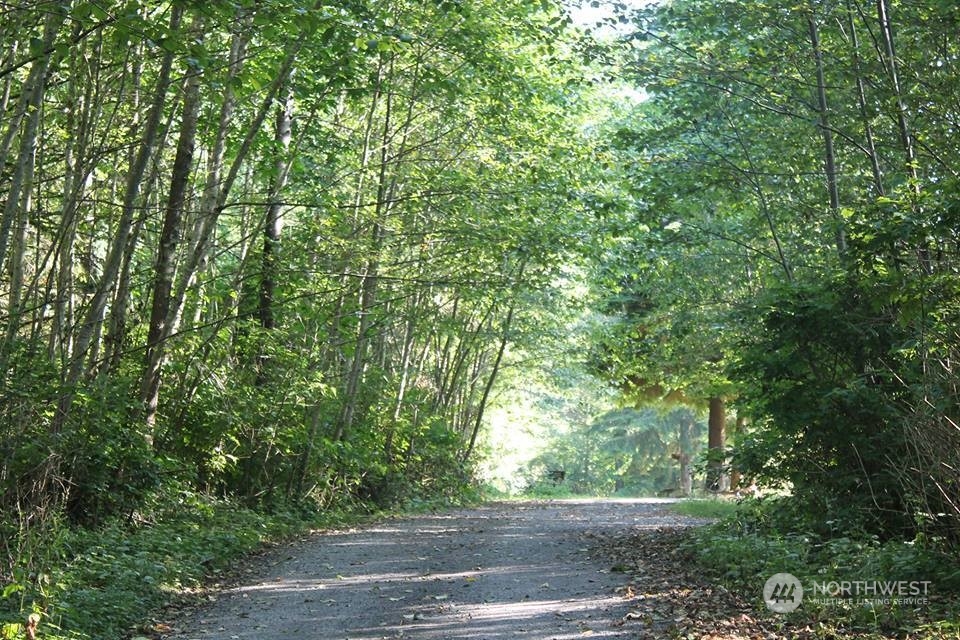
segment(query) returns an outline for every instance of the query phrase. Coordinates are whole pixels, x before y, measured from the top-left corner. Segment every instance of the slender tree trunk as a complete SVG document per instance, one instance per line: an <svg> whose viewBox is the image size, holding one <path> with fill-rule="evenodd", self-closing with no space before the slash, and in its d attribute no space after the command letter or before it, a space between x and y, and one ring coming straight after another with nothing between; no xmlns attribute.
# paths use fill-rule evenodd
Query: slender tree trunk
<svg viewBox="0 0 960 640"><path fill-rule="evenodd" d="M283 78L278 78L271 86L256 115L247 130L247 134L235 156L227 175L221 183L217 200L212 211L201 211L202 219L197 237L182 269L178 281L174 298L175 302L171 308L172 317L169 323L173 332L177 330L181 322L186 298L186 293L207 255L210 243L216 223L227 204L229 194L270 110L278 91L284 82ZM290 52L281 69L281 74L288 74L295 57L295 52Z"/></svg>
<svg viewBox="0 0 960 640"><path fill-rule="evenodd" d="M913 182L915 189L919 190L915 148L907 117L907 110L901 85L898 61L896 57L895 42L888 0L876 0L877 14L880 25L881 39L883 46L884 62L895 98L896 118L902 146L905 156L907 172Z"/></svg>
<svg viewBox="0 0 960 640"><path fill-rule="evenodd" d="M32 154L29 158L21 157L20 163L25 169L18 185L21 196L16 206L9 260L8 280L10 289L7 303L8 321L6 334L2 350L2 354L8 354L19 332L23 314L24 262L27 251L27 228L29 214L33 206L34 172L36 160Z"/></svg>
<svg viewBox="0 0 960 640"><path fill-rule="evenodd" d="M382 239L382 227L379 219L380 207L378 203L370 235L371 245L361 279L359 302L359 319L354 350L350 360L343 396L343 404L334 435L334 440L342 440L351 428L355 420L359 402L359 392L362 375L367 363L367 347L378 283L379 259L378 255ZM381 58L376 77L376 84L366 122L360 171L354 199L355 215L359 217L365 191L365 175L372 156L372 135L376 116L382 96L382 88L386 66ZM390 126L389 107L390 101L388 96L388 108L384 123L381 141L384 148L388 145ZM379 191L382 187L383 165L381 166Z"/></svg>
<svg viewBox="0 0 960 640"><path fill-rule="evenodd" d="M503 324L503 329L498 350L478 404L473 422L473 427L468 444L461 456L461 463L466 463L471 457L474 451L491 391L498 376L506 348L509 343L516 302L515 298L511 303Z"/></svg>
<svg viewBox="0 0 960 640"><path fill-rule="evenodd" d="M349 369L344 396L344 404L334 440L342 440L352 427L355 420L359 404L361 383L367 363L367 355L374 309L377 295L379 261L374 257L366 267L362 278L359 309L360 317L356 334L356 342ZM375 247L379 247L381 234L380 224L375 224L372 236Z"/></svg>
<svg viewBox="0 0 960 640"><path fill-rule="evenodd" d="M57 251L55 297L53 301L52 326L48 339L48 358L53 362L61 352L65 362L69 360L72 341L69 329L73 325L74 295L73 285L74 281L73 263L75 258L75 247L78 207L85 176L77 157L86 136L85 128L89 123L89 105L78 85L79 70L78 55L73 55L71 61L65 109L65 128L67 136L64 144L63 159L65 170L62 191L63 202ZM78 33L80 27L79 22L74 29L74 34Z"/></svg>
<svg viewBox="0 0 960 640"><path fill-rule="evenodd" d="M917 159L914 142L907 117L907 109L901 84L898 61L896 56L895 41L888 0L876 0L877 12L879 22L887 72L894 93L898 128L905 157L907 175L910 179L914 195L920 196L920 185ZM932 269L928 243L922 239L916 250L919 264L924 273L931 274Z"/></svg>
<svg viewBox="0 0 960 640"><path fill-rule="evenodd" d="M133 259L144 227L148 220L148 216L142 215L135 218L129 231L112 299L105 343L104 365L100 370L104 372L116 371L120 365L127 336L127 317L134 287ZM152 201L159 196L156 192L163 167L158 153L154 158L149 175L145 181L140 196L144 209L159 210L161 205ZM167 122L159 141L160 147L164 144L171 129L171 122Z"/></svg>
<svg viewBox="0 0 960 640"><path fill-rule="evenodd" d="M875 194L882 197L885 193L883 175L876 147L874 134L868 107L861 60L859 51L860 45L853 8L848 0L847 10L848 24L851 41L851 48L853 55L853 65L856 78L855 84L860 115L863 122L866 147L870 162Z"/></svg>
<svg viewBox="0 0 960 640"><path fill-rule="evenodd" d="M432 408L433 411L446 406L447 390L452 384L452 368L450 363L455 337L451 332L447 332L441 346L441 338L444 334L438 331L435 335L437 344L437 354L435 358L435 365L436 393ZM455 323L460 315L461 300L459 295L455 295L452 302L449 320L451 324ZM461 342L465 336L460 336Z"/></svg>
<svg viewBox="0 0 960 640"><path fill-rule="evenodd" d="M242 69L249 33L250 20L239 16L240 29L233 35L228 61L226 76L223 80L224 90L217 121L217 127L213 145L208 157L206 178L195 220L186 242L187 259L179 272L168 321L170 334L175 333L179 330L185 308L187 291L195 281L199 270L206 259L208 245L230 188L237 175L235 171L243 161L249 148L247 144L242 145L226 181L223 176L228 134L232 128L236 104L235 83ZM254 117L254 126L257 131L263 120Z"/></svg>
<svg viewBox="0 0 960 640"><path fill-rule="evenodd" d="M199 72L191 71L186 82L179 138L171 175L170 186L159 242L150 321L148 331L146 365L141 384L140 396L144 407L144 420L147 428L146 437L152 445L152 434L156 420L161 379L161 367L165 354L165 341L169 337L168 322L176 265L176 256L181 237L181 225L187 199L192 168L200 103L200 83Z"/></svg>
<svg viewBox="0 0 960 640"><path fill-rule="evenodd" d="M692 436L694 424L694 413L685 411L681 417L679 423L679 448L678 459L680 467L680 489L683 496L690 496L693 488L691 463L692 445Z"/></svg>
<svg viewBox="0 0 960 640"><path fill-rule="evenodd" d="M835 228L835 243L838 254L842 255L846 253L846 237L840 213L840 201L837 175L836 156L832 131L830 123L823 58L820 42L819 29L816 16L812 7L808 22L809 34L816 67L817 89L817 106L820 120L819 124L824 142L824 168L829 199L830 210Z"/></svg>
<svg viewBox="0 0 960 640"><path fill-rule="evenodd" d="M83 375L85 358L95 335L99 332L107 302L113 289L124 257L145 172L148 162L155 152L163 110L170 84L170 75L174 58L173 52L166 52L162 60L149 116L142 129L143 133L137 154L127 174L121 216L106 260L103 274L75 338L71 362L53 422L53 432L61 431L69 414L74 398L76 384ZM171 14L170 28L173 33L179 30L183 14L183 5L174 4Z"/></svg>
<svg viewBox="0 0 960 640"><path fill-rule="evenodd" d="M136 218L129 233L119 269L114 293L110 307L108 324L104 341L104 364L99 371L104 372L116 371L121 359L127 330L127 315L131 290L131 275L130 270L133 253L139 239L139 234L147 216L141 215ZM142 43L128 53L127 63L131 68L131 87L129 101L133 113L131 130L143 126L143 116L141 109L143 86L143 62L145 45ZM144 181L148 190L137 195L144 203L148 200L149 186L155 182L159 169L158 154L154 154L152 174ZM135 166L138 151L137 147L130 147L127 162L129 166ZM165 134L170 129L169 122L161 136L161 141L158 147L162 147Z"/></svg>
<svg viewBox="0 0 960 640"><path fill-rule="evenodd" d="M29 213L32 207L37 144L49 71L51 65L53 44L66 18L66 14L54 9L45 20L43 36L43 48L45 52L33 64L23 89L22 108L15 116L7 134L12 136L17 130L15 126L24 121L20 135L19 146L0 223L0 270L4 265L9 250L9 291L6 307L8 318L7 329L0 355L0 369L20 328L26 234ZM0 161L0 176L6 160L5 156Z"/></svg>
<svg viewBox="0 0 960 640"><path fill-rule="evenodd" d="M741 486L742 477L741 472L738 468L732 467L730 471L730 489L733 491L738 491ZM737 437L743 434L747 424L747 420L745 416L738 413L735 424L734 436Z"/></svg>
<svg viewBox="0 0 960 640"><path fill-rule="evenodd" d="M3 87L0 91L0 114L5 114L8 107L15 75L13 74L7 74L4 78ZM16 59L19 45L19 41L12 41L6 55L3 59L3 66L7 67L13 64ZM4 146L0 148L0 164L2 161L10 147ZM15 130L16 127L11 126L9 130Z"/></svg>
<svg viewBox="0 0 960 640"><path fill-rule="evenodd" d="M283 224L283 207L280 201L280 197L286 184L290 165L288 156L292 132L294 97L292 86L288 85L287 96L278 109L275 131L275 152L274 171L269 192L265 224L258 311L261 327L269 330L275 328L275 310L274 306L280 238ZM288 83L293 80L288 76Z"/></svg>
<svg viewBox="0 0 960 640"><path fill-rule="evenodd" d="M432 407L434 411L446 412L453 401L455 394L454 390L464 374L464 368L471 352L480 342L480 337L483 332L489 329L493 319L493 315L498 307L498 302L494 301L489 304L484 313L471 331L467 330L471 323L471 316L467 315L462 321L462 328L457 336L449 335L438 363L438 387L436 397ZM450 319L454 321L457 317L455 312ZM451 347L455 341L456 348Z"/></svg>
<svg viewBox="0 0 960 640"><path fill-rule="evenodd" d="M384 459L388 465L392 465L394 461L394 439L397 426L402 416L402 411L412 369L411 362L419 323L418 310L423 299L422 292L418 292L411 300L405 325L404 335L402 341L399 368L399 382L392 413L392 419L387 428L384 443Z"/></svg>
<svg viewBox="0 0 960 640"><path fill-rule="evenodd" d="M293 475L295 479L295 496L299 497L305 494L305 486L308 475L310 471L310 465L320 428L322 413L319 405L311 408L308 419L308 426L305 443L298 457L296 469Z"/></svg>
<svg viewBox="0 0 960 640"><path fill-rule="evenodd" d="M46 17L42 41L43 53L33 62L15 112L0 147L0 175L3 175L9 153L16 135L20 133L20 143L15 165L6 196L6 202L0 220L0 269L6 261L11 231L21 207L25 180L32 173L43 102L52 55L53 45L67 15L55 8ZM24 130L20 131L20 125L25 119ZM12 313L12 304L7 309Z"/></svg>

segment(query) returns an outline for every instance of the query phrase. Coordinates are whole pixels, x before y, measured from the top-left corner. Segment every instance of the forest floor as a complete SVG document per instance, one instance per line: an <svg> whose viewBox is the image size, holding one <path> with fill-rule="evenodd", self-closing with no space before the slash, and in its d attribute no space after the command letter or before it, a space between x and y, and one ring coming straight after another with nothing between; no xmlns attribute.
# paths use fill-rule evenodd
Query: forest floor
<svg viewBox="0 0 960 640"><path fill-rule="evenodd" d="M229 582L199 595L193 605L170 609L151 626L151 637L181 640L279 640L283 639L372 640L407 638L414 640L496 639L653 638L773 639L812 636L812 629L791 628L774 615L755 615L757 602L747 602L723 589L712 587L687 568L676 543L685 528L704 522L672 513L663 500L573 500L565 501L502 503L435 514L390 519L355 530L319 533L269 551L242 567Z"/></svg>

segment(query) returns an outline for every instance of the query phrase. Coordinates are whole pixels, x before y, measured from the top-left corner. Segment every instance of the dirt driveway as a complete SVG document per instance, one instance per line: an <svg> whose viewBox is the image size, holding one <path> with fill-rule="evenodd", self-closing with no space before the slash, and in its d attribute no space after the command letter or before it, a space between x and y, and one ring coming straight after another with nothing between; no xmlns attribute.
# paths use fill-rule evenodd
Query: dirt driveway
<svg viewBox="0 0 960 640"><path fill-rule="evenodd" d="M295 545L275 550L260 560L250 582L219 593L211 603L175 625L171 639L224 640L321 639L325 640L442 639L493 640L503 638L554 639L631 637L629 626L621 624L630 604L615 589L623 583L622 575L610 571L610 561L591 557L589 539L612 530L655 528L693 523L665 509L664 500L621 500L617 501L556 501L545 503L506 503L433 515L388 520L364 529L316 535Z"/></svg>

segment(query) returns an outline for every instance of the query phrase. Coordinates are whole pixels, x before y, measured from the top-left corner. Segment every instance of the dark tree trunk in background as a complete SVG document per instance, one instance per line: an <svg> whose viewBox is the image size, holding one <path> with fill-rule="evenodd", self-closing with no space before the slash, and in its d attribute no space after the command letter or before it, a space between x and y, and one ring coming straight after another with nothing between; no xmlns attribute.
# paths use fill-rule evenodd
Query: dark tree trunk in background
<svg viewBox="0 0 960 640"><path fill-rule="evenodd" d="M726 414L724 400L719 397L712 397L709 401L708 434L709 461L707 471L706 488L711 491L726 491L729 487L729 482L724 469L725 429Z"/></svg>
<svg viewBox="0 0 960 640"><path fill-rule="evenodd" d="M152 431L156 421L161 375L161 367L165 352L164 344L170 335L168 322L176 265L176 257L181 238L181 227L193 161L200 102L199 77L195 72L187 80L183 104L183 111L180 134L171 176L170 189L159 242L147 345L147 361L141 385L141 397L145 410L144 416L147 429L147 439L152 441Z"/></svg>

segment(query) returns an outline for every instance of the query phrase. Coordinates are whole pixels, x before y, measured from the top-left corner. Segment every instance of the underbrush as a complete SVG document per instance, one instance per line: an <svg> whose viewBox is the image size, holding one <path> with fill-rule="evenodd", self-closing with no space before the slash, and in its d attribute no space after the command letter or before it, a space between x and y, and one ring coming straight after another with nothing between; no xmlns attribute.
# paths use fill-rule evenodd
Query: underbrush
<svg viewBox="0 0 960 640"><path fill-rule="evenodd" d="M687 540L685 548L701 570L713 580L743 595L762 611L767 611L763 598L763 589L767 580L778 573L790 573L798 579L803 588L802 605L795 611L781 615L796 624L807 623L823 630L823 638L855 632L862 637L960 638L960 562L937 539L885 540L855 531L828 534L791 530L777 514L790 505L776 501L746 503L715 524L695 531Z"/></svg>
<svg viewBox="0 0 960 640"><path fill-rule="evenodd" d="M30 614L39 616L39 637L51 640L72 640L129 637L151 612L172 600L179 594L229 569L234 562L268 544L320 527L330 527L359 519L363 512L328 512L321 514L293 509L262 514L234 503L186 494L155 522L118 521L94 530L71 528L62 523L49 523L43 532L29 532L30 540L21 540L21 548L30 551L13 560L0 585L0 639L24 638L24 626Z"/></svg>

